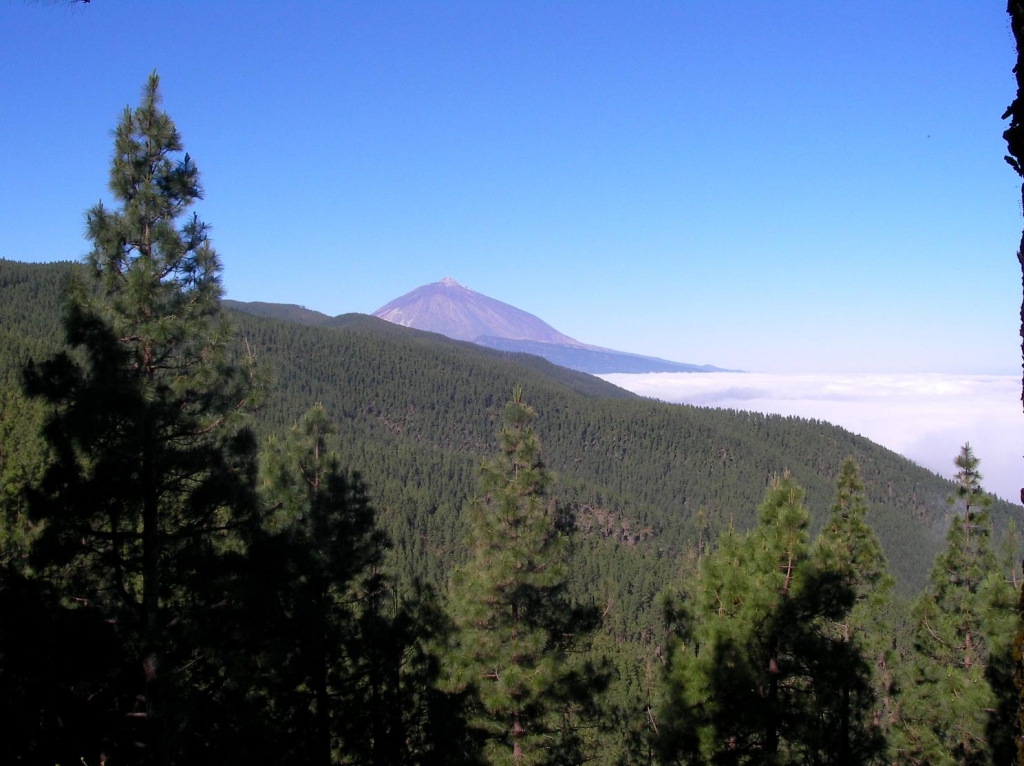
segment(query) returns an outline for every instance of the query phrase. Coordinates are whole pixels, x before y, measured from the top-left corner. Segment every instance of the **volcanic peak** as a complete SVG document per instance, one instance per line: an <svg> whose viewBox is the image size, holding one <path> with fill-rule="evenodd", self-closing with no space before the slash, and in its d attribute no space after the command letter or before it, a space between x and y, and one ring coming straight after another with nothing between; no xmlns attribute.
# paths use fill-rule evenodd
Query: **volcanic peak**
<svg viewBox="0 0 1024 766"><path fill-rule="evenodd" d="M717 369L709 365L693 365L621 352L585 344L559 332L532 314L471 290L446 275L442 280L419 287L378 309L374 316L399 325L441 334L454 339L468 341L502 351L534 354L568 368L594 374L617 372L688 372L713 371Z"/></svg>
<svg viewBox="0 0 1024 766"><path fill-rule="evenodd" d="M460 340L475 341L483 336L517 340L530 340L548 343L579 345L577 341L560 333L533 315L465 287L450 277L446 277L440 281L422 286L390 302L374 312L374 316L405 326L438 333Z"/></svg>

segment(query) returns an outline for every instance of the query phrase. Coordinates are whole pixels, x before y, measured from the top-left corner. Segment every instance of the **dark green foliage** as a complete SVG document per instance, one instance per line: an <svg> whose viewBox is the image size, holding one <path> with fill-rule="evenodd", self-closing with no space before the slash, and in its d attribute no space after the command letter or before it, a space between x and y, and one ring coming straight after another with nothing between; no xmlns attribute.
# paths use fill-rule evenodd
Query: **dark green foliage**
<svg viewBox="0 0 1024 766"><path fill-rule="evenodd" d="M858 603L868 601L892 587L892 578L888 575L885 555L875 533L866 521L868 511L864 495L864 489L855 460L850 456L843 462L836 484L836 497L830 512L830 516L817 541L816 553L823 568L839 571L849 579L855 590Z"/></svg>
<svg viewBox="0 0 1024 766"><path fill-rule="evenodd" d="M1013 703L1010 708L1010 717L1013 722L1013 735L1015 751L1015 762L1019 766L1024 763L1024 583L1019 590L1017 609L1017 627L1012 646L1013 678Z"/></svg>
<svg viewBox="0 0 1024 766"><path fill-rule="evenodd" d="M375 528L373 511L358 477L347 477L328 450L326 439L331 427L321 408L309 412L287 441L269 451L265 471L265 491L274 515L267 521L272 533L252 547L249 558L254 570L249 581L265 611L258 612L259 622L267 626L262 662L271 672L272 687L266 693L283 736L284 760L329 764L344 742L351 750L355 732L380 746L384 738L372 737L372 728L347 732L346 711L355 712L354 698L363 697L364 706L383 714L373 673L384 670L367 661L363 637L358 629L359 619L379 602L383 585L379 573L385 540ZM293 732L306 732L304 737L294 737Z"/></svg>
<svg viewBox="0 0 1024 766"><path fill-rule="evenodd" d="M856 597L847 572L842 567L824 568L812 557L807 534L808 517L802 502L803 491L787 476L772 482L759 509L759 525L744 537L731 530L721 537L717 549L702 560L697 577L685 586L681 612L675 619L680 631L669 657L666 698L659 720L659 747L663 761L701 764L868 763L880 756L882 741L867 717L872 704L868 668L857 645L833 628L845 619Z"/></svg>
<svg viewBox="0 0 1024 766"><path fill-rule="evenodd" d="M221 595L208 587L232 532L252 517L256 443L250 433L237 429L235 414L247 399L248 380L233 358L233 337L220 310L219 260L206 239L206 227L194 216L178 221L200 195L197 169L188 156L178 159L182 144L172 122L159 108L158 80L154 74L143 89L141 106L125 112L116 130L110 187L121 207L114 212L99 204L87 213L87 233L93 243L84 283L77 284L67 306L64 324L69 350L26 372L26 391L52 409L43 431L53 456L37 489L29 496L33 519L47 523L32 552L35 567L62 590L64 603L95 612L115 627L124 663L108 689L120 711L116 730L91 734L108 736L107 755L161 762L186 749L194 733L184 724L188 698L196 688L189 671L197 651L195 626L214 615ZM73 752L74 757L98 758L98 753Z"/></svg>
<svg viewBox="0 0 1024 766"><path fill-rule="evenodd" d="M396 574L398 593L414 593L416 580L441 588L453 567L466 561L464 501L472 494L479 460L489 452L504 393L518 383L527 386L540 417L535 428L545 446L545 460L560 477L551 494L577 531L568 553L566 590L572 603L599 602L604 632L595 643L612 649L617 672L603 701L614 708L637 748L652 724L648 714L651 668L657 669L661 630L656 595L686 567L694 551L704 548L733 523L739 531L750 528L768 476L788 465L794 467L794 478L808 488L809 507L827 509L842 460L852 453L861 468L868 519L893 561L900 593L912 592L932 561L951 484L860 438L820 422L661 404L631 397L604 399L605 383L586 390L580 381L587 376L550 377L551 366L541 360L524 367L522 357L507 357L434 335L410 331L369 317L338 317L333 327L313 328L236 314L233 318L248 345L276 374L255 424L262 436L280 433L318 401L339 431L335 443L339 465L358 467L377 511L377 522L393 541L384 566ZM49 280L66 266L27 267L0 261L0 279L7 267L26 272L28 281L13 287L12 301L18 302L32 279ZM59 338L58 308L42 291L37 309L50 318L49 337ZM992 510L1003 526L1013 507L996 502ZM811 516L811 532L827 524L826 513ZM893 606L885 612L898 621L908 612ZM0 363L6 364L6 349L0 346Z"/></svg>
<svg viewBox="0 0 1024 766"><path fill-rule="evenodd" d="M20 389L22 368L30 359L48 357L62 348L60 315L65 289L74 269L72 263L26 264L0 259L0 314L0 348L2 352L0 368L0 385Z"/></svg>
<svg viewBox="0 0 1024 766"><path fill-rule="evenodd" d="M769 476L788 465L807 490L813 507L827 509L840 462L852 453L861 467L871 521L884 545L900 552L892 558L900 592L911 593L922 586L945 525L943 501L951 485L898 457L840 429L815 421L668 405L635 399L614 400L581 398L543 374L540 366L528 370L472 346L363 317L351 317L335 330L282 324L251 317L237 317L250 345L276 369L277 380L263 416L266 426L284 427L315 401L322 402L352 446L341 461L361 466L397 550L418 544L409 538L404 509L392 525L391 509L426 508L432 525L454 521L464 496L472 490L472 462L487 451L488 435L498 417L499 394L519 383L529 388L534 406L543 416L539 429L548 463L560 475L559 498L579 507L578 519L597 534L652 551L681 551L698 532L695 515L702 506L712 535L726 526L730 515L742 530L755 522L751 512ZM449 481L434 481L452 471L463 484L456 490ZM459 535L444 534L443 550L454 547ZM1001 524L1012 510L1004 503L998 507ZM443 582L443 568L430 575L432 582ZM824 522L824 512L811 522L814 529Z"/></svg>
<svg viewBox="0 0 1024 766"><path fill-rule="evenodd" d="M1011 722L998 720L999 689L1012 686L1008 674L1010 636L1013 631L1013 592L999 570L990 542L991 526L988 511L992 499L981 489L977 458L966 444L955 461L959 470L956 495L950 498L963 508L950 524L946 549L936 558L928 587L915 604L914 650L901 695L902 721L896 732L896 753L901 762L920 764L981 764L1006 762Z"/></svg>
<svg viewBox="0 0 1024 766"><path fill-rule="evenodd" d="M277 376L256 424L264 435L289 427L315 402L321 402L340 430L342 464L360 467L407 578L417 574L440 586L460 552L462 500L474 490L474 464L487 452L503 393L520 383L530 389L533 406L544 416L538 427L548 464L559 474L558 497L574 509L584 537L577 550L607 550L629 548L647 561L635 568L640 582L616 576L608 584L619 592L612 617L633 625L638 615L621 611L627 602L642 601L648 624L657 624L654 594L675 572L671 560L702 532L711 538L733 521L742 530L754 524L753 512L769 476L788 465L807 491L811 508L827 509L840 462L851 453L860 465L871 523L890 555L899 593L913 593L922 586L945 527L944 499L951 485L894 454L840 429L815 421L662 404L633 398L604 400L607 391L622 391L589 377L562 370L569 378L551 378L552 365L534 358L532 368L521 365L530 358L504 356L431 334L412 331L366 316L337 317L332 328L302 327L240 314L233 319L249 345ZM1013 507L999 502L992 507L997 528L1013 515ZM566 388L564 382L580 388L582 379L599 383L585 398ZM570 579L581 565L593 569L580 581L593 582L598 565L574 560ZM38 312L57 312L57 304L37 304ZM824 523L824 512L812 519L812 531ZM51 333L57 333L56 313L50 314ZM50 267L32 267L39 277Z"/></svg>
<svg viewBox="0 0 1024 766"><path fill-rule="evenodd" d="M540 456L540 445L532 430L533 410L522 401L521 389L516 389L506 408L497 458L483 464L480 474L480 496L474 500L467 544L471 559L451 577L451 609L457 628L448 657L448 687L471 694L471 726L480 732L485 760L493 764L538 764L563 762L573 749L579 709L573 698L582 680L571 671L566 653L587 627L583 615L574 615L565 596L565 530L546 496L550 477Z"/></svg>
<svg viewBox="0 0 1024 766"><path fill-rule="evenodd" d="M26 496L27 489L38 484L49 459L49 452L45 443L39 436L44 416L43 408L36 403L27 401L21 392L0 387L0 483L0 566L18 568L26 567L29 547L40 529L30 520Z"/></svg>
<svg viewBox="0 0 1024 766"><path fill-rule="evenodd" d="M262 317L315 326L322 326L332 323L333 319L325 314L292 304L277 304L261 302L242 302L225 299L223 303L224 308L230 310Z"/></svg>
<svg viewBox="0 0 1024 766"><path fill-rule="evenodd" d="M334 449L333 428L322 408L313 408L284 440L270 442L263 463L262 495L268 513L260 530L250 539L240 568L244 573L235 598L237 627L220 654L229 682L219 691L225 703L246 713L235 717L239 727L221 744L224 758L293 763L414 764L428 759L451 740L461 743L457 704L432 689L438 666L426 648L446 633L446 621L426 592L401 602L380 569L387 540L375 525L375 515L360 479L339 467Z"/></svg>
<svg viewBox="0 0 1024 766"><path fill-rule="evenodd" d="M874 701L873 722L882 733L892 724L892 697L894 684L893 627L891 617L891 592L894 579L888 574L886 560L880 544L872 529L866 522L868 512L856 462L849 457L842 465L836 487L836 499L832 506L829 521L819 534L814 550L816 565L820 570L838 575L853 592L853 606L843 620L836 622L832 629L835 635L856 648L870 665ZM847 742L852 725L865 726L865 721L851 721L846 713L840 716L836 742ZM867 712L868 705L849 705L849 701L843 701L851 717L856 710L862 715ZM841 688L843 694L856 694L856 688Z"/></svg>
<svg viewBox="0 0 1024 766"><path fill-rule="evenodd" d="M22 391L22 369L33 358L43 358L57 353L61 347L58 317L62 290L71 273L71 264L29 265L0 259L0 292L5 296L0 301L0 565L23 568L27 563L28 546L39 530L29 518L25 494L26 488L37 485L50 458L48 449L40 434L46 409L41 403L27 400Z"/></svg>

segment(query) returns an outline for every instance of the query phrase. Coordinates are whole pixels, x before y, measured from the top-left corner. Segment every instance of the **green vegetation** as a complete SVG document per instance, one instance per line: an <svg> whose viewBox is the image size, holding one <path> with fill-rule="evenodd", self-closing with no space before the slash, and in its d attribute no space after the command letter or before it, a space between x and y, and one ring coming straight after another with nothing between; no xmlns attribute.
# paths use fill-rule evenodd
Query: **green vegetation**
<svg viewBox="0 0 1024 766"><path fill-rule="evenodd" d="M338 465L333 429L322 408L313 407L284 438L267 443L261 473L262 524L246 541L231 599L237 605L230 653L222 658L231 682L226 692L233 708L246 711L221 756L227 761L240 760L328 764L340 761L398 764L432 751L439 736L456 724L430 729L425 724L442 714L443 694L431 692L438 664L426 655L426 637L445 628L431 610L429 595L399 603L381 565L388 540L375 524L375 515L361 480Z"/></svg>
<svg viewBox="0 0 1024 766"><path fill-rule="evenodd" d="M869 715L874 702L869 681L870 673L858 641L853 641L845 628L856 597L854 553L831 528L819 549L824 555L814 556L807 535L808 514L802 503L802 491L788 475L773 480L760 507L758 526L744 537L729 529L714 552L703 559L694 580L683 586L684 599L674 620L679 627L669 660L667 699L661 717L660 751L667 762L761 764L808 763L862 764L875 761L881 754L883 741Z"/></svg>
<svg viewBox="0 0 1024 766"><path fill-rule="evenodd" d="M448 654L448 686L470 694L470 726L480 731L484 743L483 754L488 763L536 764L583 760L575 737L580 711L597 689L592 673L575 673L567 660L582 632L596 627L595 615L572 609L565 596L565 535L572 531L545 498L550 477L541 458L540 445L530 426L535 416L517 388L506 408L497 459L483 464L480 481L481 496L474 500L467 546L471 552L470 560L452 575L450 607L457 630Z"/></svg>
<svg viewBox="0 0 1024 766"><path fill-rule="evenodd" d="M990 500L980 486L979 462L967 444L955 461L959 471L956 498L962 506L962 514L955 517L948 532L946 549L936 558L928 587L914 606L914 650L903 685L902 706L903 725L897 729L896 748L903 762L919 764L976 764L1009 762L1011 721L999 720L999 696L1010 693L1008 657L1016 618L1013 607L1014 591L1000 571L991 545ZM938 698L944 701L940 707L934 703ZM951 719L957 721L957 726L948 726Z"/></svg>
<svg viewBox="0 0 1024 766"><path fill-rule="evenodd" d="M72 285L64 322L69 350L26 369L25 390L49 409L42 433L52 454L41 479L27 494L32 522L42 524L42 533L32 547L30 562L46 582L59 586L63 601L93 612L112 628L120 653L119 666L109 669L117 681L104 700L107 715L121 715L112 751L122 757L123 740L137 740L156 752L172 752L187 734L186 717L175 714L198 684L185 669L200 648L192 627L203 622L221 596L207 587L234 530L250 523L256 508L251 478L255 470L256 444L251 432L239 426L235 413L248 399L249 380L232 358L231 335L221 310L218 260L206 237L206 227L196 216L179 221L201 195L196 168L187 155L179 161L180 139L169 118L159 109L158 80L154 74L144 87L141 106L125 112L116 130L110 187L122 208L112 212L99 205L87 212L87 235L94 245L86 264L88 278Z"/></svg>
<svg viewBox="0 0 1024 766"><path fill-rule="evenodd" d="M97 206L86 214L93 249L83 266L0 263L0 606L11 618L0 623L0 706L11 731L0 750L9 762L610 763L1002 763L1013 756L1021 658L1014 538L997 558L991 540L1018 510L983 493L976 457L965 446L958 483L947 482L866 440L823 422L660 404L529 356L497 352L353 315L329 318L295 307L228 314L220 298L218 259L190 206L201 194L197 172L160 104L155 75L117 127L110 185L119 209Z"/></svg>

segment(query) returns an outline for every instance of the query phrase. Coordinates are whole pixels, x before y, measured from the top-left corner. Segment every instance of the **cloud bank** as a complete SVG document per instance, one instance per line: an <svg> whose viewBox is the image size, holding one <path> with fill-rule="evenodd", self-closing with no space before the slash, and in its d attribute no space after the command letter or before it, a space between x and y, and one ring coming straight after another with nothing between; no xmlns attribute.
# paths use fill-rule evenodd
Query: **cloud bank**
<svg viewBox="0 0 1024 766"><path fill-rule="evenodd" d="M600 375L605 380L641 395L669 402L798 416L828 421L868 438L949 479L956 472L952 462L965 442L969 442L980 460L984 487L1002 498L1018 502L1024 481L1024 416L1021 411L1021 380L1015 376L926 374L806 374L789 375L761 373L656 373L639 375L623 374Z"/></svg>

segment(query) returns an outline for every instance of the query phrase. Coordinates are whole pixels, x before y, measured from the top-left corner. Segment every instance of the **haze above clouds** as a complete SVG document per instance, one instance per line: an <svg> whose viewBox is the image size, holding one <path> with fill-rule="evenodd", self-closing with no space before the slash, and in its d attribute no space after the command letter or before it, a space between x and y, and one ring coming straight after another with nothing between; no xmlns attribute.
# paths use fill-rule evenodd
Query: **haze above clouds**
<svg viewBox="0 0 1024 766"><path fill-rule="evenodd" d="M1006 375L874 374L671 373L637 375L613 374L598 376L627 390L663 401L811 418L831 422L883 445L950 479L955 472L953 461L963 443L969 442L980 460L984 487L1003 498L1017 503L1024 478L1024 419L1021 414L1019 377Z"/></svg>

